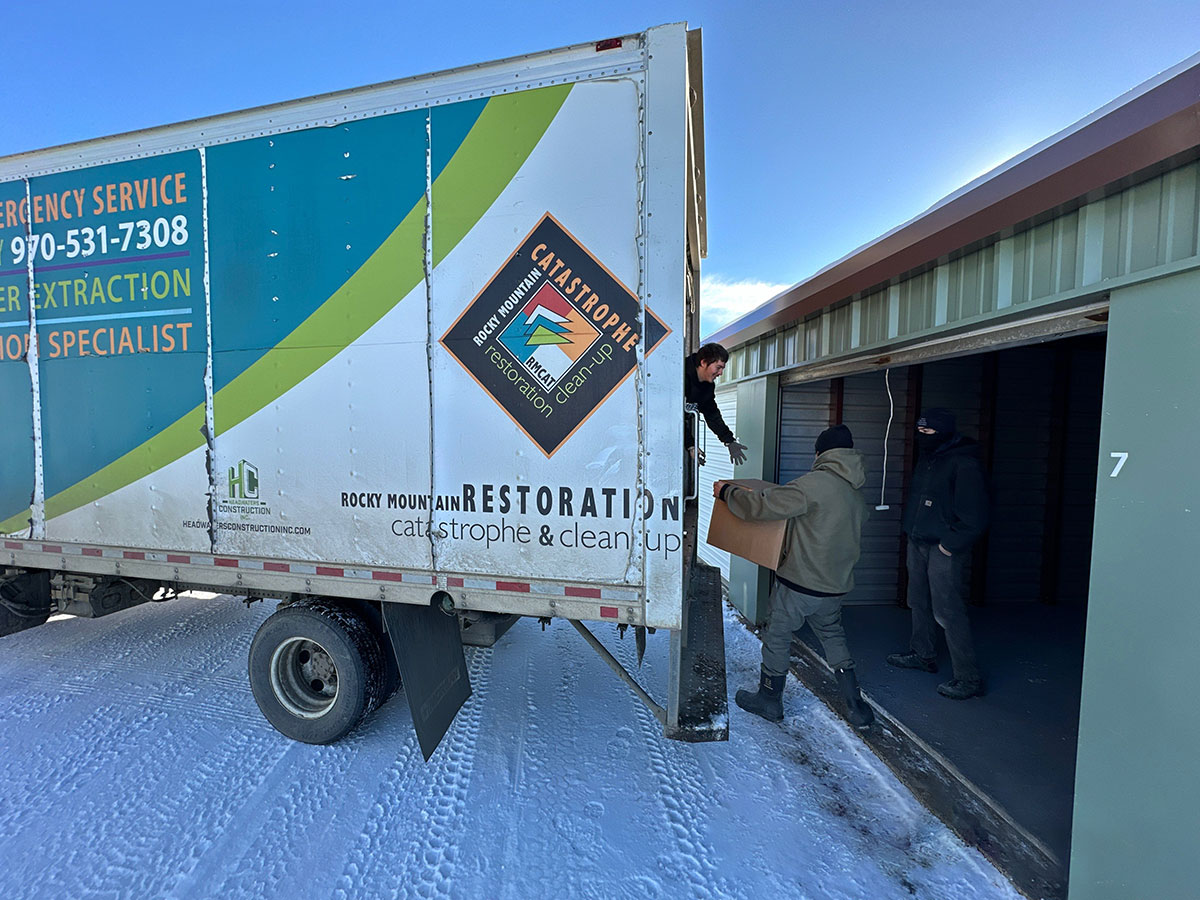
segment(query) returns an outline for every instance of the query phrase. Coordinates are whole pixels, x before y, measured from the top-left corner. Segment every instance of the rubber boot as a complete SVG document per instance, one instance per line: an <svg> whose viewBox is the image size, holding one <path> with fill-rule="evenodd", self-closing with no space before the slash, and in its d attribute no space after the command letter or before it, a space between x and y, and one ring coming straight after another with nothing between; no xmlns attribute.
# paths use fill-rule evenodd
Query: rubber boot
<svg viewBox="0 0 1200 900"><path fill-rule="evenodd" d="M915 651L889 654L886 658L887 663L895 667L916 669L935 674L938 670L936 659L927 659L920 657Z"/></svg>
<svg viewBox="0 0 1200 900"><path fill-rule="evenodd" d="M835 670L838 685L847 707L847 719L854 727L862 729L868 728L874 721L874 713L868 703L862 698L854 669L839 668Z"/></svg>
<svg viewBox="0 0 1200 900"><path fill-rule="evenodd" d="M937 689L938 693L951 699L962 700L984 695L984 687L981 680L966 681L955 678L947 682L939 685Z"/></svg>
<svg viewBox="0 0 1200 900"><path fill-rule="evenodd" d="M772 722L783 721L782 693L787 675L771 676L765 669L761 669L758 691L738 690L735 696L735 703L743 709Z"/></svg>

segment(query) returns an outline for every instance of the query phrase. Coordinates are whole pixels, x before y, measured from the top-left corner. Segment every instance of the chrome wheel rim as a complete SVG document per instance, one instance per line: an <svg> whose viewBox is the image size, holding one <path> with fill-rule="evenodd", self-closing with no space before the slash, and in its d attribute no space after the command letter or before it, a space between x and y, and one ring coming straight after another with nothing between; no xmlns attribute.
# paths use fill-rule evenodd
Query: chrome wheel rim
<svg viewBox="0 0 1200 900"><path fill-rule="evenodd" d="M328 713L337 700L339 685L337 667L329 653L317 642L294 636L277 646L272 656L270 671L271 686L278 702L292 715L306 719L317 719Z"/></svg>

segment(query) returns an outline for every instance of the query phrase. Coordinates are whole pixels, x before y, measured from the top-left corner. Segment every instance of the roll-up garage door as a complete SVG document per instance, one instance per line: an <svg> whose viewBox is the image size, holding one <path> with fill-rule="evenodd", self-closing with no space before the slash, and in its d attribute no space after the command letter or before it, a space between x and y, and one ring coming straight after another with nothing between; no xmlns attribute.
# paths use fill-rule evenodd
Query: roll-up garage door
<svg viewBox="0 0 1200 900"><path fill-rule="evenodd" d="M861 557L855 569L855 588L846 598L846 602L896 602L898 595L901 505L903 490L905 438L912 425L908 411L908 369L897 369L887 374L876 372L848 377L838 386L836 382L827 381L785 386L781 391L781 439L779 451L779 482L784 483L811 471L816 437L837 417L838 390L841 394L842 422L851 429L857 449L864 453L867 479L862 491L871 511L863 530ZM883 478L885 432L887 437L886 483ZM888 510L875 510L881 499L881 485L883 501Z"/></svg>

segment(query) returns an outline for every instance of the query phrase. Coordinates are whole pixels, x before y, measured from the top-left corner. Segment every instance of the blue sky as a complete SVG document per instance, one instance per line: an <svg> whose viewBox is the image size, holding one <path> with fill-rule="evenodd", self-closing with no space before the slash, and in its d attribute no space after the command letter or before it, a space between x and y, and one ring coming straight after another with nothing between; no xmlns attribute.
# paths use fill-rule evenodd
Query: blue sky
<svg viewBox="0 0 1200 900"><path fill-rule="evenodd" d="M1200 4L1175 0L987 3L967 2L752 3L611 0L607 3L325 2L88 2L7 3L0 156L13 153L636 31L655 24L685 20L704 29L709 255L704 273L705 333L918 213L951 191L1200 49Z"/></svg>

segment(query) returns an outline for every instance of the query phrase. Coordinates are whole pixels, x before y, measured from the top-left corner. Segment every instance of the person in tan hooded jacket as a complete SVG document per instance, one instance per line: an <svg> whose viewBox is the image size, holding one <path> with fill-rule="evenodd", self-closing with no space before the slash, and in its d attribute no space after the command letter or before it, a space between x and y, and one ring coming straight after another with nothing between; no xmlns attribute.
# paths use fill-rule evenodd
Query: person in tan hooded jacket
<svg viewBox="0 0 1200 900"><path fill-rule="evenodd" d="M733 514L748 521L787 520L785 539L769 603L767 624L763 631L762 661L758 691L739 690L734 698L738 706L771 721L783 720L782 693L789 665L789 650L793 633L807 621L821 643L847 705L847 719L857 727L867 728L875 718L869 705L862 699L841 620L842 597L854 587L853 570L860 554L862 526L867 516L867 503L859 490L866 481L862 452L853 449L851 430L840 424L823 431L815 443L816 459L810 472L786 484L757 491L744 490L732 482L716 481L713 495L725 501Z"/></svg>

